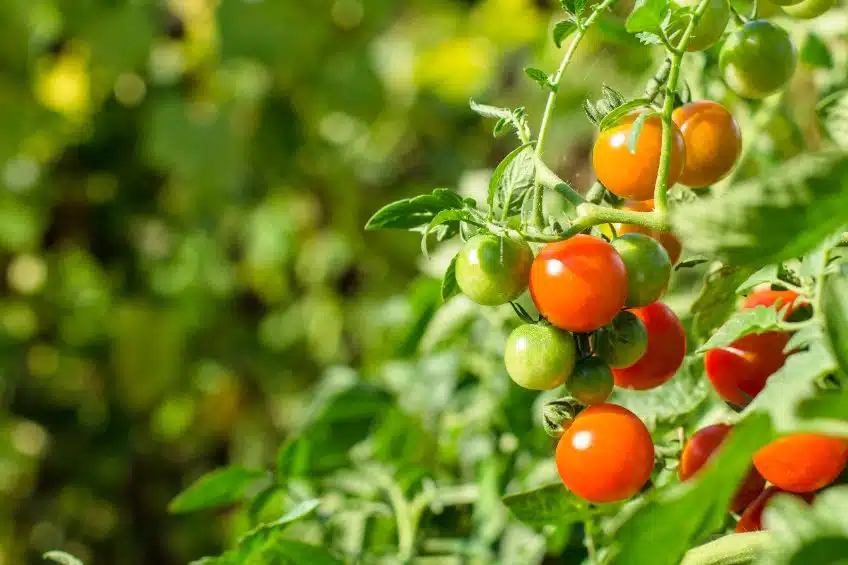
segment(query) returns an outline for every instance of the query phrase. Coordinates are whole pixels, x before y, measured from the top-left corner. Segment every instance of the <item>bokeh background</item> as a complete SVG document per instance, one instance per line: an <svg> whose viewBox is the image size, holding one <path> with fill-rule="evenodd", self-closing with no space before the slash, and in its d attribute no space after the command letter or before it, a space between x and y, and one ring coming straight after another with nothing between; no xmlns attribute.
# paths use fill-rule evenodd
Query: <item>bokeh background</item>
<svg viewBox="0 0 848 565"><path fill-rule="evenodd" d="M43 551L61 547L94 564L182 564L225 547L237 528L231 512L169 517L167 502L198 475L229 462L266 467L303 416L316 382L324 376L409 354L439 302L439 281L450 247L424 263L414 234L363 232L366 219L385 202L446 186L479 197L492 167L515 145L512 139L492 139L492 124L469 111L468 98L511 108L524 103L535 128L546 93L522 74L523 66L553 69L561 56L549 36L560 10L556 0L5 0L0 3L0 341L0 565L37 563ZM624 32L622 20L609 16L588 35L564 83L548 149L550 165L581 190L593 181L588 159L594 130L579 106L607 83L630 95L640 92L659 55ZM625 1L616 10L625 15L633 4Z"/></svg>

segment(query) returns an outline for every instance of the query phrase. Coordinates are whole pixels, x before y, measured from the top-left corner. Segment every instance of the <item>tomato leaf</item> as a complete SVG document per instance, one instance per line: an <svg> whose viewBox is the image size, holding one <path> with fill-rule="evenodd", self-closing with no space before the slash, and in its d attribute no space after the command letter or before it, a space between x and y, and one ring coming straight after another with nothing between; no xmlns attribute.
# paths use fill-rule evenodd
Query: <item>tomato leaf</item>
<svg viewBox="0 0 848 565"><path fill-rule="evenodd" d="M640 108L648 107L650 102L646 99L641 98L639 99L635 99L618 106L603 117L599 125L599 129L602 131L615 125L620 119L633 110Z"/></svg>
<svg viewBox="0 0 848 565"><path fill-rule="evenodd" d="M669 4L668 0L637 0L635 5L625 24L626 30L631 33L644 32L649 32L657 34L661 33L663 23L669 8Z"/></svg>
<svg viewBox="0 0 848 565"><path fill-rule="evenodd" d="M62 565L83 565L82 561L74 556L65 552L56 550L52 550L43 554L42 558L44 559L53 561Z"/></svg>
<svg viewBox="0 0 848 565"><path fill-rule="evenodd" d="M539 69L531 67L525 67L524 70L525 74L536 82L543 88L550 88L551 90L555 90L554 85L550 83L549 79L549 75L545 72Z"/></svg>
<svg viewBox="0 0 848 565"><path fill-rule="evenodd" d="M423 230L436 216L440 211L463 208L466 202L456 193L447 189L435 189L432 194L419 196L394 202L385 206L379 210L370 218L365 227L368 230L392 228L390 229Z"/></svg>
<svg viewBox="0 0 848 565"><path fill-rule="evenodd" d="M711 195L672 209L672 225L689 251L723 259L735 265L759 267L801 256L817 247L826 238L844 226L845 216L834 211L848 209L848 156L845 152L832 150L803 155L718 195Z"/></svg>
<svg viewBox="0 0 848 565"><path fill-rule="evenodd" d="M213 508L231 505L242 500L249 494L250 490L268 476L264 470L234 466L230 466L214 470L201 477L171 501L168 507L168 511L173 514L186 513L204 509Z"/></svg>
<svg viewBox="0 0 848 565"><path fill-rule="evenodd" d="M561 48L563 41L578 29L576 23L570 20L562 20L555 25L553 31L553 38L555 43L558 48Z"/></svg>
<svg viewBox="0 0 848 565"><path fill-rule="evenodd" d="M737 300L734 290L755 271L749 268L740 268L727 265L723 265L707 274L699 295L691 307L691 312L694 316L693 325L693 332L698 339L703 340L707 339L714 329L723 324L735 309Z"/></svg>
<svg viewBox="0 0 848 565"><path fill-rule="evenodd" d="M697 353L704 353L713 348L730 346L736 340L749 334L762 333L777 329L780 321L783 317L776 307L757 306L756 308L743 310L734 314L707 341L698 348ZM789 303L778 306L782 309L790 307Z"/></svg>
<svg viewBox="0 0 848 565"><path fill-rule="evenodd" d="M820 299L825 321L825 334L832 352L844 373L848 375L848 266L840 264L840 268L837 272L826 275L824 280Z"/></svg>
<svg viewBox="0 0 848 565"><path fill-rule="evenodd" d="M799 58L801 62L811 67L828 69L833 68L834 62L828 46L816 32L809 31L803 43L799 52Z"/></svg>
<svg viewBox="0 0 848 565"><path fill-rule="evenodd" d="M442 280L441 293L442 300L446 301L460 292L459 287L457 283L455 269L458 255L455 255L450 262L446 270Z"/></svg>
<svg viewBox="0 0 848 565"><path fill-rule="evenodd" d="M424 230L422 234L421 245L422 254L426 257L429 257L428 242L429 236L433 230L448 223L448 228L455 232L458 231L458 222L462 222L479 223L478 220L470 210L464 209L445 209L436 214ZM445 239L440 236L439 241Z"/></svg>
<svg viewBox="0 0 848 565"><path fill-rule="evenodd" d="M769 265L755 272L736 288L735 293L740 294L744 293L754 287L764 283L770 283L777 280L779 265Z"/></svg>
<svg viewBox="0 0 848 565"><path fill-rule="evenodd" d="M628 151L635 156L638 140L646 120L651 115L647 112L646 112L639 115L633 123L629 132L627 142Z"/></svg>
<svg viewBox="0 0 848 565"><path fill-rule="evenodd" d="M556 482L531 490L505 496L502 500L514 517L531 527L541 528L547 525L561 525L585 519L594 512L590 504L572 493L560 482Z"/></svg>
<svg viewBox="0 0 848 565"><path fill-rule="evenodd" d="M512 114L512 110L508 109L509 108L497 107L478 103L471 99L469 103L472 111L483 117L499 119L500 118L504 118L508 119Z"/></svg>

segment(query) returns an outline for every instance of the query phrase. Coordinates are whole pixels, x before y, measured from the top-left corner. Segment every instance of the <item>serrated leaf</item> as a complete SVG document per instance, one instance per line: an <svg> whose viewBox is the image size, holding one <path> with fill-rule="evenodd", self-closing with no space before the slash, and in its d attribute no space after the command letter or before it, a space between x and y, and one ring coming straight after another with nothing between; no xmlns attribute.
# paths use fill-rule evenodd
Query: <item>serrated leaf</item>
<svg viewBox="0 0 848 565"><path fill-rule="evenodd" d="M636 109L649 106L649 100L641 98L632 100L612 110L603 117L599 125L599 129L603 131L613 126L622 118L627 114Z"/></svg>
<svg viewBox="0 0 848 565"><path fill-rule="evenodd" d="M784 349L785 354L808 348L815 344L823 344L825 338L822 328L817 324L811 324L800 329L792 334Z"/></svg>
<svg viewBox="0 0 848 565"><path fill-rule="evenodd" d="M523 69L527 76L538 83L542 88L553 88L549 81L549 75L545 72L539 69L531 67L527 67Z"/></svg>
<svg viewBox="0 0 848 565"><path fill-rule="evenodd" d="M676 271L687 268L691 268L710 262L710 259L703 257L691 257L687 259L679 262L674 268Z"/></svg>
<svg viewBox="0 0 848 565"><path fill-rule="evenodd" d="M834 212L848 210L848 154L841 151L826 151L802 155L764 174L746 181L723 193L702 198L695 202L681 205L672 210L672 225L685 246L693 252L724 259L733 264L758 267L801 256L813 249L845 224L845 214Z"/></svg>
<svg viewBox="0 0 848 565"><path fill-rule="evenodd" d="M239 466L230 466L214 470L201 477L172 500L168 507L168 511L173 514L193 512L199 510L231 505L244 499L252 488L262 480L267 478L267 474L264 470L248 468Z"/></svg>
<svg viewBox="0 0 848 565"><path fill-rule="evenodd" d="M736 294L741 294L763 283L770 283L773 281L777 280L779 265L769 265L758 270L736 288Z"/></svg>
<svg viewBox="0 0 848 565"><path fill-rule="evenodd" d="M547 525L561 525L583 520L592 514L592 508L588 502L578 497L565 488L561 482L556 482L528 491L513 494L503 497L503 503L516 518L529 526L536 528L541 528Z"/></svg>
<svg viewBox="0 0 848 565"><path fill-rule="evenodd" d="M834 67L834 62L828 46L819 35L813 32L809 32L806 37L799 52L799 58L802 63L815 68L823 68L830 69Z"/></svg>
<svg viewBox="0 0 848 565"><path fill-rule="evenodd" d="M60 564L61 565L84 565L81 560L70 554L62 551L52 550L43 554L43 559L50 560Z"/></svg>
<svg viewBox="0 0 848 565"><path fill-rule="evenodd" d="M458 222L462 221L469 222L473 222L477 219L469 210L463 209L446 209L439 212L430 222L422 233L421 246L422 252L425 257L429 256L428 245L428 237L433 230L439 226L443 225L450 222ZM458 225L453 227L458 230Z"/></svg>
<svg viewBox="0 0 848 565"><path fill-rule="evenodd" d="M762 333L778 329L779 321L783 319L783 314L778 311L776 307L757 306L756 308L743 310L732 315L706 342L698 348L697 353L704 353L713 348L729 346L738 339L747 335ZM784 304L779 307L783 309L792 305Z"/></svg>
<svg viewBox="0 0 848 565"><path fill-rule="evenodd" d="M827 133L836 144L844 149L848 149L848 89L831 94L820 102L818 108Z"/></svg>
<svg viewBox="0 0 848 565"><path fill-rule="evenodd" d="M455 255L450 262L446 270L442 280L441 291L441 296L443 301L446 301L460 292L460 290L456 278L455 268L458 255Z"/></svg>
<svg viewBox="0 0 848 565"><path fill-rule="evenodd" d="M638 140L646 120L650 117L651 113L645 112L639 115L633 123L628 134L627 143L627 147L631 155L635 155L637 147Z"/></svg>
<svg viewBox="0 0 848 565"><path fill-rule="evenodd" d="M820 298L824 319L825 333L830 349L844 373L848 374L848 276L845 271L845 265L841 265L838 271L827 275L824 279Z"/></svg>
<svg viewBox="0 0 848 565"><path fill-rule="evenodd" d="M396 229L419 230L427 226L438 213L444 210L462 208L464 204L463 199L456 193L447 189L435 189L432 194L419 196L390 203L379 210L371 217L364 228L368 230L381 229Z"/></svg>
<svg viewBox="0 0 848 565"><path fill-rule="evenodd" d="M637 38L642 44L647 46L654 45L662 44L662 40L661 37L654 33L648 32L640 32L635 34Z"/></svg>
<svg viewBox="0 0 848 565"><path fill-rule="evenodd" d="M555 25L553 31L553 39L555 44L558 48L562 48L562 43L573 33L578 29L576 24L570 20L562 20Z"/></svg>
<svg viewBox="0 0 848 565"><path fill-rule="evenodd" d="M735 310L737 301L735 289L755 271L751 268L741 268L724 265L707 274L699 295L691 307L691 312L694 316L693 323L693 332L700 341L708 338L714 329L722 325Z"/></svg>
<svg viewBox="0 0 848 565"><path fill-rule="evenodd" d="M631 13L627 18L625 26L627 31L631 33L644 32L649 32L657 34L661 33L663 23L669 8L669 4L668 0L637 0Z"/></svg>
<svg viewBox="0 0 848 565"><path fill-rule="evenodd" d="M575 16L579 16L583 11L587 3L587 0L560 0L560 4L563 10Z"/></svg>
<svg viewBox="0 0 848 565"><path fill-rule="evenodd" d="M505 108L482 104L477 103L474 100L470 100L469 104L472 111L483 117L492 118L509 118L512 114L512 110Z"/></svg>
<svg viewBox="0 0 848 565"><path fill-rule="evenodd" d="M529 143L518 147L505 156L495 169L489 183L487 199L487 204L490 210L494 211L496 207L496 200L502 185L502 180L510 165L525 149L529 147Z"/></svg>

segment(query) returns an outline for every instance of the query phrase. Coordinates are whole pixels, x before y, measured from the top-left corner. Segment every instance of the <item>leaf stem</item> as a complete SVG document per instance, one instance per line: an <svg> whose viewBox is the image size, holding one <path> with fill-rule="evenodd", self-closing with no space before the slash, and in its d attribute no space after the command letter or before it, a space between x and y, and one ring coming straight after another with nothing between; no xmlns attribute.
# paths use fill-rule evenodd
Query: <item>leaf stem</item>
<svg viewBox="0 0 848 565"><path fill-rule="evenodd" d="M724 536L714 541L692 549L686 553L680 565L742 565L755 562L764 549L770 545L773 536L768 531L757 531Z"/></svg>
<svg viewBox="0 0 848 565"><path fill-rule="evenodd" d="M604 0L594 8L592 14L584 21L579 24L575 35L568 47L556 72L549 79L551 88L543 114L536 145L535 156L540 159L543 154L545 143L556 102L559 86L565 71L572 59L580 42L602 12L614 4L618 0ZM544 222L542 209L543 197L543 186L538 181L534 191L532 222L536 228L541 228Z"/></svg>

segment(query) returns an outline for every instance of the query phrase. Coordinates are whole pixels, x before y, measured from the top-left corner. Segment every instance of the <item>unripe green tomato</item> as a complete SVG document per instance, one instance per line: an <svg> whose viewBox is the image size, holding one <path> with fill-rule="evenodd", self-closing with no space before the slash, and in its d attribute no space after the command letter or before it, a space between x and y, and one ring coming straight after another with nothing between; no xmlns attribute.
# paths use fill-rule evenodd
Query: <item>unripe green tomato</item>
<svg viewBox="0 0 848 565"><path fill-rule="evenodd" d="M457 283L462 292L476 303L491 306L504 304L519 297L527 287L530 269L533 259L532 250L524 240L511 237L500 237L490 234L482 234L474 236L468 240L458 254L455 269Z"/></svg>
<svg viewBox="0 0 848 565"><path fill-rule="evenodd" d="M662 296L668 284L671 272L671 262L668 254L660 243L647 235L639 233L628 233L614 240L612 244L621 257L626 267L628 280L628 294L626 306L631 307L645 306L654 302Z"/></svg>
<svg viewBox="0 0 848 565"><path fill-rule="evenodd" d="M507 371L514 382L525 388L533 390L549 390L561 385L568 379L574 369L576 350L572 335L568 332L549 325L525 324L514 329L507 340L504 357Z"/></svg>
<svg viewBox="0 0 848 565"><path fill-rule="evenodd" d="M756 0L757 4L757 19L765 19L782 13L782 9L774 2L770 0ZM753 9L754 3L752 0L741 0L733 3L738 12L744 15L750 15Z"/></svg>
<svg viewBox="0 0 848 565"><path fill-rule="evenodd" d="M605 361L611 368L623 369L631 366L640 360L647 350L648 335L644 323L630 311L623 311L617 315L611 324L600 329L593 335L593 353Z"/></svg>
<svg viewBox="0 0 848 565"><path fill-rule="evenodd" d="M691 38L687 47L687 51L701 51L707 49L716 43L722 36L729 21L731 13L728 0L710 0L709 5L692 33ZM699 3L699 0L675 0L676 6L694 11ZM689 17L679 19L677 24L672 26L671 31L683 31L688 23Z"/></svg>
<svg viewBox="0 0 848 565"><path fill-rule="evenodd" d="M794 17L800 19L813 19L823 14L832 8L836 4L836 0L803 0L802 2L786 7L785 12Z"/></svg>
<svg viewBox="0 0 848 565"><path fill-rule="evenodd" d="M614 377L608 365L600 358L594 356L583 359L577 363L567 385L568 390L573 397L584 404L589 405L602 404L608 399L612 392L614 385Z"/></svg>
<svg viewBox="0 0 848 565"><path fill-rule="evenodd" d="M794 73L797 63L797 51L788 33L782 28L766 20L755 20L747 23L730 34L720 52L719 62L724 80L730 89L745 98L757 99L765 97L784 87Z"/></svg>
<svg viewBox="0 0 848 565"><path fill-rule="evenodd" d="M803 0L770 0L772 3L778 6L783 7L794 5L799 3Z"/></svg>

